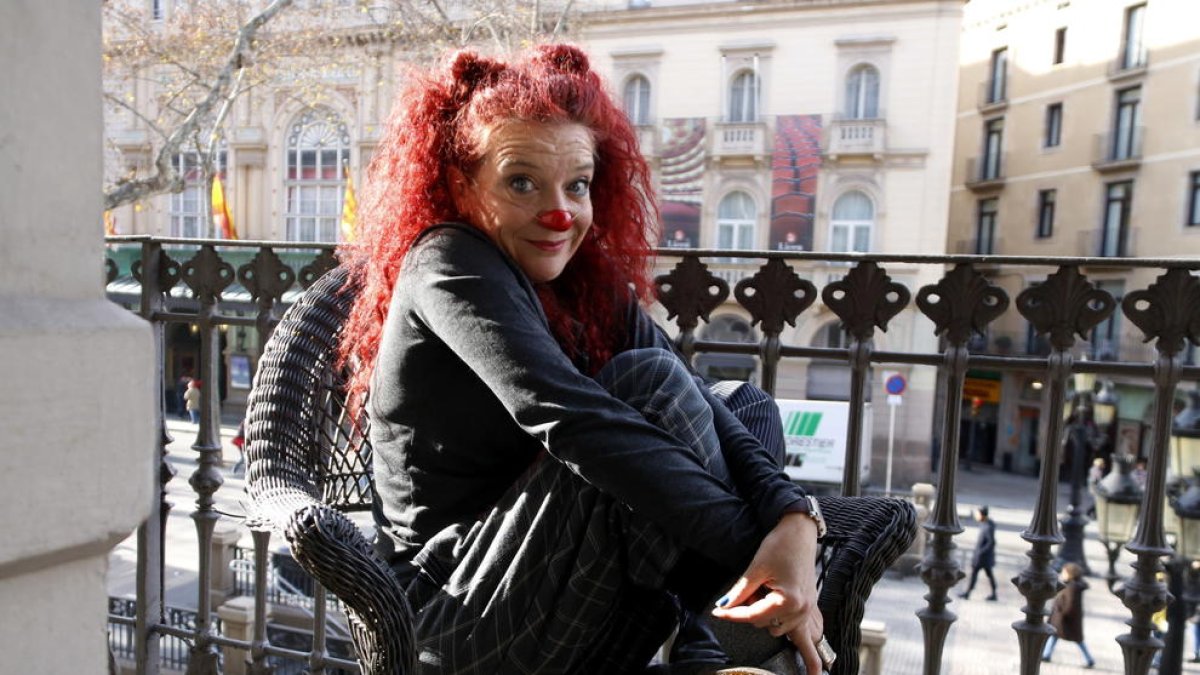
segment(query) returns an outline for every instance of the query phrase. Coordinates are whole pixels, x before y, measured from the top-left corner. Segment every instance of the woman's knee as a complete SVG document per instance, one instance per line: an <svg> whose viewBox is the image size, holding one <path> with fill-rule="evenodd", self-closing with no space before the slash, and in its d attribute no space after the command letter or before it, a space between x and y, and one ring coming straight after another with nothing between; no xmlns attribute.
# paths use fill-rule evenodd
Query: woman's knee
<svg viewBox="0 0 1200 675"><path fill-rule="evenodd" d="M600 370L595 379L613 395L628 402L636 397L666 390L682 393L696 388L693 378L679 358L670 351L659 348L639 348L618 353Z"/></svg>
<svg viewBox="0 0 1200 675"><path fill-rule="evenodd" d="M786 447L780 410L773 397L755 385L745 382L735 382L723 381L712 385L711 390L752 434L758 438L781 466L785 463Z"/></svg>

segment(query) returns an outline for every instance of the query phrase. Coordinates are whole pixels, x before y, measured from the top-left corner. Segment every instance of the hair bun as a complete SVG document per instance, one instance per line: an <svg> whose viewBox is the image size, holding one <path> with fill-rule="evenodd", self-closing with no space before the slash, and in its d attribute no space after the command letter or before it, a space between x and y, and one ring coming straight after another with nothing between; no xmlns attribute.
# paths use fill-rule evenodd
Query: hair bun
<svg viewBox="0 0 1200 675"><path fill-rule="evenodd" d="M465 99L477 88L494 82L499 73L506 67L501 63L469 50L464 50L456 53L452 56L451 73L454 81L457 85L458 93Z"/></svg>
<svg viewBox="0 0 1200 675"><path fill-rule="evenodd" d="M572 45L562 44L538 46L541 58L562 72L575 75L585 75L590 69L590 64L587 55L579 48Z"/></svg>

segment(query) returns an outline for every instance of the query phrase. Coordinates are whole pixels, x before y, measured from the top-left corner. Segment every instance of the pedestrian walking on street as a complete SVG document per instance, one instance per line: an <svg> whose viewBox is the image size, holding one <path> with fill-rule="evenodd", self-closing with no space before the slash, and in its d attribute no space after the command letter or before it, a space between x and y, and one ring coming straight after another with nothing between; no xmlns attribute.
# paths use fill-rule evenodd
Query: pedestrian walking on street
<svg viewBox="0 0 1200 675"><path fill-rule="evenodd" d="M1085 660L1085 668L1094 668L1095 662L1084 641L1083 624L1084 615L1083 604L1083 592L1088 589L1088 584L1083 578L1082 568L1076 563L1068 563L1063 566L1060 576L1064 586L1054 600L1050 621L1058 633L1049 638L1042 655L1042 661L1049 662L1059 639L1077 643Z"/></svg>
<svg viewBox="0 0 1200 675"><path fill-rule="evenodd" d="M960 598L967 599L974 588L980 571L985 573L990 583L992 592L985 600L992 601L997 601L997 586L993 570L995 562L995 524L989 517L989 509L988 505L982 505L975 511L975 517L979 524L978 538L975 546L971 573L968 588L963 592L959 594Z"/></svg>
<svg viewBox="0 0 1200 675"><path fill-rule="evenodd" d="M233 475L240 476L244 474L246 457L245 454L245 437L244 433L245 427L245 419L239 425L234 436L230 442L239 450L239 458L232 469Z"/></svg>
<svg viewBox="0 0 1200 675"><path fill-rule="evenodd" d="M200 388L201 384L199 380L193 379L188 382L184 397L185 407L190 419L193 424L198 424L200 419L201 399L201 395Z"/></svg>

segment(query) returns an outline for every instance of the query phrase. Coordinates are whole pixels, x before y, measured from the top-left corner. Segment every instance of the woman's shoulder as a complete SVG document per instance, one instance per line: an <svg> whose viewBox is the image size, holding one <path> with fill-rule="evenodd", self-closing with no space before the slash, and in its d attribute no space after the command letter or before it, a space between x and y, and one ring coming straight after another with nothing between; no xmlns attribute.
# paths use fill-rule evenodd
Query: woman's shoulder
<svg viewBox="0 0 1200 675"><path fill-rule="evenodd" d="M488 265L507 265L507 259L501 250L482 232L476 228L466 224L455 222L447 222L434 225L422 232L412 246L406 260L406 267L411 270L431 266L435 269L447 266L452 267Z"/></svg>

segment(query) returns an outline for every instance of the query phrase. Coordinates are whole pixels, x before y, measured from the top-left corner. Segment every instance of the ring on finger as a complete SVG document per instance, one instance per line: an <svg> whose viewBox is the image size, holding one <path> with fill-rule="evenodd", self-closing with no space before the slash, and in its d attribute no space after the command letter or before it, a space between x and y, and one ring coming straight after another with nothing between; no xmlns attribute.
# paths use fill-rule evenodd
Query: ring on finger
<svg viewBox="0 0 1200 675"><path fill-rule="evenodd" d="M826 670L828 670L837 659L837 655L826 638L822 635L819 641L815 643L816 650Z"/></svg>

